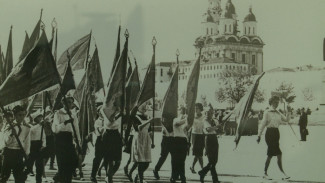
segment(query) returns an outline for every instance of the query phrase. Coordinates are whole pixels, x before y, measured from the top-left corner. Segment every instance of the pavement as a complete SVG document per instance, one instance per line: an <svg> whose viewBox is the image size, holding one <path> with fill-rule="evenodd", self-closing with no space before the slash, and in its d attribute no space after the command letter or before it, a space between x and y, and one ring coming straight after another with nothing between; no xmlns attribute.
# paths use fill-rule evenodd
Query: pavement
<svg viewBox="0 0 325 183"><path fill-rule="evenodd" d="M325 160L324 156L325 152L325 145L324 141L325 133L325 126L318 126L308 127L310 134L307 138L307 142L299 142L299 126L293 126L296 136L289 126L283 125L280 128L281 139L280 137L280 147L283 153L283 165L286 172L291 178L285 181L281 180L281 174L277 166L275 158L272 158L268 173L273 180L266 180L262 178L263 174L264 164L266 157L266 144L263 137L260 144L256 143L257 136L248 136L242 137L238 147L235 150L234 136L223 136L219 138L219 160L216 166L219 179L222 183L280 183L284 182L311 183L316 183L325 182ZM160 151L161 133L155 133L155 143L156 147L152 150L152 162L144 175L146 183L169 183L169 180L171 172L170 157L169 155L159 174L161 179L156 181L153 176L153 169L160 155ZM83 169L85 180L76 179L72 182L79 183L90 183L90 175L94 151L90 144L88 153L85 159L86 166ZM112 180L117 183L127 183L129 181L123 172L123 168L128 158L128 154L123 153L122 161L120 168ZM189 169L193 160L193 156L187 156L185 169L188 183L199 183L199 174L192 174ZM49 181L47 182L52 182L52 178L56 172L46 167L46 175ZM105 173L103 169L101 177L97 177L98 182L105 183ZM212 177L208 174L205 179L205 182L212 182ZM35 182L35 177L29 176L27 183ZM199 163L195 167L196 171L199 171ZM208 163L206 157L204 157L204 164ZM8 182L14 182L12 176ZM135 170L133 177L137 174Z"/></svg>

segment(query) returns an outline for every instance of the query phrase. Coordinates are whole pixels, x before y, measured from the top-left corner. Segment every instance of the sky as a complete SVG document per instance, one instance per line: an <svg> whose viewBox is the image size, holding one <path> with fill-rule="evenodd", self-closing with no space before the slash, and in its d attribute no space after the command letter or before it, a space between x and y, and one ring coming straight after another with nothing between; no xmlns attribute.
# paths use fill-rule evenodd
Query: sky
<svg viewBox="0 0 325 183"><path fill-rule="evenodd" d="M115 52L118 24L122 24L122 34L127 27L130 34L129 45L137 60L140 67L144 67L150 62L152 54L151 41L154 35L157 39L156 56L156 62L175 61L175 50L180 49L180 60L194 59L195 50L193 45L195 38L201 35L202 14L206 12L208 5L208 0L100 0L96 1L76 0L67 1L63 0L52 1L48 0L16 0L8 1L0 0L0 43L2 50L6 51L10 26L13 25L13 35L14 63L18 60L21 51L26 30L30 35L40 15L40 11L43 7L43 20L48 38L51 38L51 21L55 17L58 24L58 57L67 48L80 38L92 30L91 55L96 43L98 48L104 79L106 81L110 72ZM322 45L325 34L325 0L231 0L235 6L241 31L243 18L248 14L249 6L252 6L257 22L257 33L265 43L264 50L264 71L277 67L294 67L309 64L318 66L323 65ZM224 9L226 0L222 0L222 8ZM124 35L120 45L122 49L124 42Z"/></svg>

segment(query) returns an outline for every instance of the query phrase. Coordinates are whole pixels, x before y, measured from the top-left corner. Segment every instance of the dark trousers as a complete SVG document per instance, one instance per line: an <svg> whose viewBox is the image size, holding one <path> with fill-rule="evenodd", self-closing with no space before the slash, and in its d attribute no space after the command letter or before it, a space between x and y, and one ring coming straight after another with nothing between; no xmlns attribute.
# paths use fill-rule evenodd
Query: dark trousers
<svg viewBox="0 0 325 183"><path fill-rule="evenodd" d="M304 126L300 126L300 131L301 139L302 141L306 141L306 135L307 137L306 132L306 127Z"/></svg>
<svg viewBox="0 0 325 183"><path fill-rule="evenodd" d="M34 162L35 163L36 169L36 183L41 183L42 181L42 176L44 169L43 160L43 156L41 152L42 141L38 140L36 141L31 141L30 152L29 158L27 164L29 172L31 172L33 169Z"/></svg>
<svg viewBox="0 0 325 183"><path fill-rule="evenodd" d="M154 170L157 171L159 171L167 158L167 157L171 150L170 146L171 146L172 141L173 137L169 137L163 136L161 144L161 152L160 157L156 165Z"/></svg>
<svg viewBox="0 0 325 183"><path fill-rule="evenodd" d="M145 171L149 166L149 162L138 162L138 174L140 181L140 183L144 182L143 181L143 175Z"/></svg>
<svg viewBox="0 0 325 183"><path fill-rule="evenodd" d="M172 168L172 177L175 181L180 175L180 178L182 182L186 182L185 171L185 162L187 154L188 149L188 145L187 138L183 137L173 137L173 143L171 148Z"/></svg>
<svg viewBox="0 0 325 183"><path fill-rule="evenodd" d="M56 139L55 150L57 159L59 178L60 182L69 183L71 183L73 171L77 168L78 160L78 159L75 148L73 144L72 133L70 132L60 132L56 135Z"/></svg>
<svg viewBox="0 0 325 183"><path fill-rule="evenodd" d="M205 176L210 170L211 173L213 182L219 181L218 180L218 176L215 167L218 161L218 153L219 147L218 140L216 135L207 135L205 140L205 144L208 158L208 163L199 173Z"/></svg>
<svg viewBox="0 0 325 183"><path fill-rule="evenodd" d="M92 170L91 175L91 177L95 178L101 162L104 156L104 148L103 144L102 137L97 137L97 139L95 145L95 156L93 160Z"/></svg>
<svg viewBox="0 0 325 183"><path fill-rule="evenodd" d="M47 136L46 139L46 144L48 151L48 157L46 158L50 158L50 166L53 166L55 159L55 149L54 151L55 145L55 136L53 135L49 135L51 136Z"/></svg>
<svg viewBox="0 0 325 183"><path fill-rule="evenodd" d="M0 180L0 183L6 183L10 176L12 170L15 181L15 183L24 183L26 179L25 180L24 171L23 173L24 167L23 154L22 150L11 149L5 148L3 154L3 163Z"/></svg>

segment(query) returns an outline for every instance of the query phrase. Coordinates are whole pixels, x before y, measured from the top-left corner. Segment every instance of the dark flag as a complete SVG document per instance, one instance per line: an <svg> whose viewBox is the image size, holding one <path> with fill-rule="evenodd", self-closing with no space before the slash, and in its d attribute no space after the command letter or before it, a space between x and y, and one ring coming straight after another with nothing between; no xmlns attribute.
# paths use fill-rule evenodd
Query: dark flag
<svg viewBox="0 0 325 183"><path fill-rule="evenodd" d="M54 101L53 111L56 110L60 109L62 106L61 102L63 95L67 95L66 94L69 90L77 88L75 86L75 82L73 76L72 70L70 64L71 63L68 63L68 67L66 69L60 90L56 96L55 103Z"/></svg>
<svg viewBox="0 0 325 183"><path fill-rule="evenodd" d="M2 84L5 78L4 67L4 62L2 61L4 61L2 56L1 45L0 46L0 86Z"/></svg>
<svg viewBox="0 0 325 183"><path fill-rule="evenodd" d="M102 75L100 63L98 54L98 50L96 46L95 52L94 50L93 56L87 67L87 75L86 73L84 74L82 79L77 87L76 92L75 90L74 98L80 103L82 99L82 93L86 83L86 79L88 79L88 83L92 85L89 87L93 87L94 88L90 90L94 90L96 92L103 88L104 90L104 85Z"/></svg>
<svg viewBox="0 0 325 183"><path fill-rule="evenodd" d="M89 49L91 37L91 33L83 37L76 42L65 51L64 52L61 56L57 63L57 67L60 75L61 77L64 73L64 72L66 69L68 61L68 57L67 56L69 52L71 60L70 62L72 70L79 70L84 68L85 62L87 58L88 52L89 54Z"/></svg>
<svg viewBox="0 0 325 183"><path fill-rule="evenodd" d="M19 58L19 62L25 58L25 57L34 46L37 42L39 38L40 34L41 24L41 17L40 19L35 26L33 31L30 37L29 38L27 33L26 31L25 39L21 54ZM42 15L42 12L41 13Z"/></svg>
<svg viewBox="0 0 325 183"><path fill-rule="evenodd" d="M143 85L142 83L141 89L137 98L137 101L136 106L140 106L141 105L150 99L155 97L155 59L155 53L154 51L152 58L152 60L149 66L148 67L146 74L144 78Z"/></svg>
<svg viewBox="0 0 325 183"><path fill-rule="evenodd" d="M111 80L111 78L113 74L115 68L120 56L120 38L121 26L119 26L118 33L117 43L116 47L116 51L114 59L113 64L110 75L109 80L107 84L108 87Z"/></svg>
<svg viewBox="0 0 325 183"><path fill-rule="evenodd" d="M0 87L0 101L1 105L6 105L19 100L26 98L46 89L54 85L59 83L59 77L57 76L57 72L54 61L53 56L50 50L47 38L44 30L41 36L37 43L34 47L22 61L17 65L15 67L7 78L4 82Z"/></svg>
<svg viewBox="0 0 325 183"><path fill-rule="evenodd" d="M127 119L130 116L131 110L135 106L138 94L139 94L140 88L140 83L137 63L129 78L126 85L126 103L125 107ZM128 139L128 137L130 133L132 122L128 120L127 128L125 134L125 139Z"/></svg>
<svg viewBox="0 0 325 183"><path fill-rule="evenodd" d="M173 130L173 119L176 118L177 118L178 106L178 64L173 75L169 86L166 93L163 101L164 101L162 108L162 118L164 119L162 122L162 123L169 132L172 132Z"/></svg>
<svg viewBox="0 0 325 183"><path fill-rule="evenodd" d="M6 54L4 65L5 75L7 78L10 73L13 67L13 58L12 41L12 25L11 27L9 37L7 49Z"/></svg>
<svg viewBox="0 0 325 183"><path fill-rule="evenodd" d="M118 107L122 112L124 109L125 95L125 90L126 72L127 68L128 48L128 37L126 37L126 42L125 40L124 48L118 62L117 63L112 76L111 78L111 82L109 83L108 90L106 97L105 102L103 109L104 112L109 120L111 116L115 111L116 113L115 108L114 106Z"/></svg>
<svg viewBox="0 0 325 183"><path fill-rule="evenodd" d="M251 90L245 94L236 106L234 110L234 114L236 117L236 121L238 125L236 133L235 144L236 142L236 148L238 144L242 134L244 132L246 124L247 124L248 120L248 115L251 110L251 108L255 94L259 84L260 79L262 78L265 73L264 71L256 80Z"/></svg>
<svg viewBox="0 0 325 183"><path fill-rule="evenodd" d="M29 40L29 37L27 32L25 32L25 39L22 50L21 54L19 58L19 61L23 59L28 53L30 51L31 47Z"/></svg>
<svg viewBox="0 0 325 183"><path fill-rule="evenodd" d="M129 58L128 56L128 61L129 65L126 78L126 81L128 81L132 73L133 72L131 63Z"/></svg>
<svg viewBox="0 0 325 183"><path fill-rule="evenodd" d="M198 88L198 84L200 73L200 58L201 52L200 50L200 54L197 60L194 65L190 76L189 77L187 85L186 96L186 101L185 99L187 111L188 117L188 125L191 126L192 126L194 120L195 112L195 105L197 97Z"/></svg>

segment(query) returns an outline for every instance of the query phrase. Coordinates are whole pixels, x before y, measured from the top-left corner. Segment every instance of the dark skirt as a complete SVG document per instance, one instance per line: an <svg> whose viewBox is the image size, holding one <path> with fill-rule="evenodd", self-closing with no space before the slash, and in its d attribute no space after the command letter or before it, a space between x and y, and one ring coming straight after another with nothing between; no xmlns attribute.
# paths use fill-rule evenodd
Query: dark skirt
<svg viewBox="0 0 325 183"><path fill-rule="evenodd" d="M131 152L132 143L133 139L133 135L130 135L126 144L123 152L130 154Z"/></svg>
<svg viewBox="0 0 325 183"><path fill-rule="evenodd" d="M203 156L203 152L205 144L205 135L203 134L192 134L192 138L193 150L193 155L196 156Z"/></svg>
<svg viewBox="0 0 325 183"><path fill-rule="evenodd" d="M119 161L121 160L122 152L122 139L118 130L106 130L106 131L103 136L103 144L105 148L105 157L110 161Z"/></svg>
<svg viewBox="0 0 325 183"><path fill-rule="evenodd" d="M207 135L205 139L205 144L206 152L208 159L209 162L212 163L217 163L218 159L218 153L219 147L217 135L213 134L214 135L210 134L212 135Z"/></svg>
<svg viewBox="0 0 325 183"><path fill-rule="evenodd" d="M265 140L267 144L268 148L267 153L268 156L274 156L281 155L282 153L280 149L279 144L280 134L278 128L267 128L265 136Z"/></svg>

